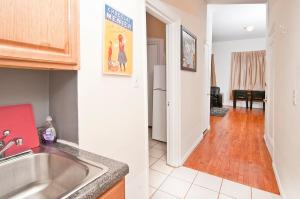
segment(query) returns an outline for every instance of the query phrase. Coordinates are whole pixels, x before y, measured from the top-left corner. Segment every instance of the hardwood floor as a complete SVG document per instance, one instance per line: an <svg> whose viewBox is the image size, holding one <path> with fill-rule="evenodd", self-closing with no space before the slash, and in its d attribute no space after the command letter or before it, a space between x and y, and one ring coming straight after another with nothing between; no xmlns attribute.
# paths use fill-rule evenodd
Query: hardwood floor
<svg viewBox="0 0 300 199"><path fill-rule="evenodd" d="M230 109L225 117L211 117L211 129L205 136L184 164L184 166L225 178L237 182L271 192L279 194L279 191L272 167L272 161L263 138L264 132L264 112L259 109L253 109L252 111L240 108L241 109Z"/></svg>

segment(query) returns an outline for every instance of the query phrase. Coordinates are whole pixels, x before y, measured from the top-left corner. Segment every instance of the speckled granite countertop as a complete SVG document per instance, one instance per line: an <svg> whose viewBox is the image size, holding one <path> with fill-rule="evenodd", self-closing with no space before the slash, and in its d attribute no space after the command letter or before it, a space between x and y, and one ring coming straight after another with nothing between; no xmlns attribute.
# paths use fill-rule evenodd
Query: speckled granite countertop
<svg viewBox="0 0 300 199"><path fill-rule="evenodd" d="M95 180L70 196L68 199L95 199L102 195L105 192L112 187L127 174L129 173L129 169L128 165L108 158L101 156L82 150L60 143L57 143L50 146L54 147L63 152L95 162L97 162L108 167L108 171L106 173Z"/></svg>

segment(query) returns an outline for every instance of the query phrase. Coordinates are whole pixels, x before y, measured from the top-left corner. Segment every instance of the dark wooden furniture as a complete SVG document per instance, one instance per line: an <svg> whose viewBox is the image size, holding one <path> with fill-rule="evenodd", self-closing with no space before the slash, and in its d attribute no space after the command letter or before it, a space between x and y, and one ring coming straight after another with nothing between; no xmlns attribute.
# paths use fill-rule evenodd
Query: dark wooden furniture
<svg viewBox="0 0 300 199"><path fill-rule="evenodd" d="M248 103L250 102L250 108L251 110L253 106L253 102L262 102L263 104L263 110L265 110L265 100L264 102L265 96L265 91L251 90L234 90L232 91L233 99L233 107L236 108L236 103L238 100L247 102L246 103L246 108L248 108L249 107Z"/></svg>
<svg viewBox="0 0 300 199"><path fill-rule="evenodd" d="M236 103L238 100L241 101L245 101L246 103L246 108L248 108L248 101L250 100L251 92L247 90L234 90L232 91L233 99L233 107L236 108Z"/></svg>
<svg viewBox="0 0 300 199"><path fill-rule="evenodd" d="M221 93L220 92L220 87L211 87L210 100L210 107L222 107L223 105L222 103L223 99L222 99L223 97Z"/></svg>
<svg viewBox="0 0 300 199"><path fill-rule="evenodd" d="M265 110L265 91L257 91L253 90L252 92L251 90L250 105L250 109L252 109L253 101L260 102L264 103L263 104L263 110Z"/></svg>

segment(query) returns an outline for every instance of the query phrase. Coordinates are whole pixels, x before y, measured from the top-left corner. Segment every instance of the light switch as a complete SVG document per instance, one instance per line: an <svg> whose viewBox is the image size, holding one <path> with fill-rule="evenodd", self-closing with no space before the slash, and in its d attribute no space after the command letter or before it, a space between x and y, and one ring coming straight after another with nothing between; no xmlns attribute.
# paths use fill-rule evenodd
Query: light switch
<svg viewBox="0 0 300 199"><path fill-rule="evenodd" d="M134 81L132 83L134 88L138 88L139 86L139 78L136 76L134 76L132 81Z"/></svg>
<svg viewBox="0 0 300 199"><path fill-rule="evenodd" d="M281 24L280 26L279 24L279 28L282 34L287 34L288 32L288 30L286 26Z"/></svg>

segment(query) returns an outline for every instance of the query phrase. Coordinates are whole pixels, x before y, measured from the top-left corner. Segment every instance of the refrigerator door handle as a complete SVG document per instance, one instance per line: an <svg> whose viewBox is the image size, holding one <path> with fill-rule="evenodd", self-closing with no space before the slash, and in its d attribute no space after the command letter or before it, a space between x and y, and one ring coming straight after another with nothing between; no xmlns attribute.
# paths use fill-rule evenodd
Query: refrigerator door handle
<svg viewBox="0 0 300 199"><path fill-rule="evenodd" d="M160 88L156 88L152 90L156 91L154 90L163 91L167 91L165 90Z"/></svg>

